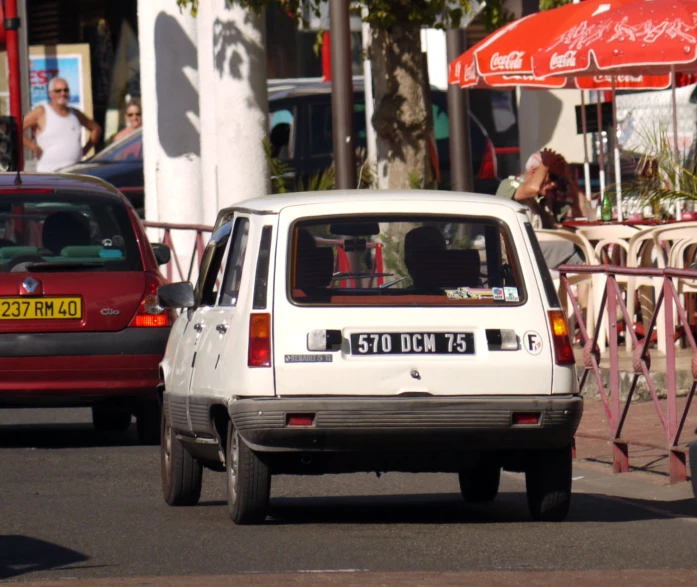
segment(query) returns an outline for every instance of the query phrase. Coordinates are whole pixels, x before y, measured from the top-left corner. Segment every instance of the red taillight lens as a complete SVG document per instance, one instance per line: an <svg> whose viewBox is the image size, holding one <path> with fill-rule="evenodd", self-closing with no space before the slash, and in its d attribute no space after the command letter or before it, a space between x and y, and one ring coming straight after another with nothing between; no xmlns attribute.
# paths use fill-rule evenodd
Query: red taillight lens
<svg viewBox="0 0 697 587"><path fill-rule="evenodd" d="M271 367L271 346L270 317L270 313L257 313L250 316L248 362L248 367Z"/></svg>
<svg viewBox="0 0 697 587"><path fill-rule="evenodd" d="M540 418L540 413L513 413L512 421L514 425L538 425Z"/></svg>
<svg viewBox="0 0 697 587"><path fill-rule="evenodd" d="M497 171L494 153L495 153L493 144L488 140L486 146L478 174L478 179L495 179Z"/></svg>
<svg viewBox="0 0 697 587"><path fill-rule="evenodd" d="M132 327L170 327L174 320L171 311L166 310L159 306L157 294L157 289L161 284L157 278L153 275L146 273L146 278L145 291L137 312L129 326Z"/></svg>
<svg viewBox="0 0 697 587"><path fill-rule="evenodd" d="M555 361L557 365L570 365L575 363L575 359L571 342L569 335L566 318L563 312L559 310L553 310L548 312L552 332L552 336L554 348Z"/></svg>
<svg viewBox="0 0 697 587"><path fill-rule="evenodd" d="M315 414L287 414L287 426L313 426Z"/></svg>

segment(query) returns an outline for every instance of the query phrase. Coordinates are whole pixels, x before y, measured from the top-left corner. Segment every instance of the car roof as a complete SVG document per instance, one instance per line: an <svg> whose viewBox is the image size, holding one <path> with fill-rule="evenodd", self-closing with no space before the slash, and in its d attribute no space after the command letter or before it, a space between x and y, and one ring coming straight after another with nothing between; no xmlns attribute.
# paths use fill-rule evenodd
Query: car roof
<svg viewBox="0 0 697 587"><path fill-rule="evenodd" d="M53 189L58 193L66 191L80 191L115 199L124 200L123 196L116 188L100 179L94 177L83 175L60 173L45 173L23 172L19 175L22 184L16 184L17 172L0 172L0 197L6 191L25 191L29 194L32 189Z"/></svg>
<svg viewBox="0 0 697 587"><path fill-rule="evenodd" d="M495 204L505 206L517 212L526 208L515 201L490 195L462 192L454 192L430 190L332 190L328 191L300 192L284 194L274 194L242 201L221 211L221 215L237 210L244 210L254 213L280 213L283 209L296 206L330 204L338 204L358 202L382 202L386 203L403 202L419 202L424 203L424 211L428 211L428 203L436 201L441 202L466 203L475 205L480 204L488 205Z"/></svg>
<svg viewBox="0 0 697 587"><path fill-rule="evenodd" d="M332 82L324 81L320 78L309 78L307 79L291 79L269 80L268 91L268 98L270 102L287 98L293 98L311 96L329 95L332 91ZM364 92L364 82L361 77L357 78L353 77L353 88L354 92ZM431 93L444 92L443 90L435 86L431 86Z"/></svg>

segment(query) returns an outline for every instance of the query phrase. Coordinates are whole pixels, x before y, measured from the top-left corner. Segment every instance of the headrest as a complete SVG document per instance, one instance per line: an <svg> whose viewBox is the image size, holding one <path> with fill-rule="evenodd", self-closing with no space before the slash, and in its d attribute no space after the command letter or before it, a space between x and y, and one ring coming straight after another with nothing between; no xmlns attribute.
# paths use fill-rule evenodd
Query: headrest
<svg viewBox="0 0 697 587"><path fill-rule="evenodd" d="M405 261L410 257L413 252L417 251L426 250L430 251L445 250L446 246L445 239L440 231L436 227L430 226L424 226L413 229L407 233L404 243Z"/></svg>

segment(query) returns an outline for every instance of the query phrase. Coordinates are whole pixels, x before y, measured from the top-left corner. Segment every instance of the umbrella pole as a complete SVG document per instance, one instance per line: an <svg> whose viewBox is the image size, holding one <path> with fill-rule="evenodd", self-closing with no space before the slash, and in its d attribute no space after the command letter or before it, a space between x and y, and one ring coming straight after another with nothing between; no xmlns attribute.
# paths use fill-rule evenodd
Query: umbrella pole
<svg viewBox="0 0 697 587"><path fill-rule="evenodd" d="M617 218L618 222L623 222L622 198L621 175L621 165L617 131L616 94L616 80L615 75L611 75L612 107L612 134L614 157L615 178L617 207Z"/></svg>
<svg viewBox="0 0 697 587"><path fill-rule="evenodd" d="M673 126L673 141L675 164L675 186L673 186L676 191L680 191L680 161L678 141L678 123L677 114L676 91L676 80L675 69L673 65L671 65L671 90ZM682 213L680 201L675 201L675 217L677 221L681 220L681 213Z"/></svg>
<svg viewBox="0 0 697 587"><path fill-rule="evenodd" d="M599 169L600 191L600 202L602 203L605 191L605 161L604 152L603 133L602 110L602 95L601 90L597 90L597 104L596 102L599 143Z"/></svg>
<svg viewBox="0 0 697 587"><path fill-rule="evenodd" d="M585 95L584 90L581 90L581 117L583 138L584 156L584 170L585 192L586 198L589 206L591 206L591 187L590 170L587 139L587 120L585 108Z"/></svg>

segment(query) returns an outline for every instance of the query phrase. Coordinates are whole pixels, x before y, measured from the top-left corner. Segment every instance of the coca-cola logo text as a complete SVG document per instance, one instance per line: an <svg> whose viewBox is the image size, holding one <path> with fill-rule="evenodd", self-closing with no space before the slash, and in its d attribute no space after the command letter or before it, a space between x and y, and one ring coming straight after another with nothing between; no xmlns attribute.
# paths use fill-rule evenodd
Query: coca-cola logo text
<svg viewBox="0 0 697 587"><path fill-rule="evenodd" d="M501 70L507 71L521 69L523 64L522 59L524 52L520 51L513 51L505 55L500 55L498 52L493 54L490 60L490 68L492 71Z"/></svg>
<svg viewBox="0 0 697 587"><path fill-rule="evenodd" d="M474 62L464 68L464 81L473 81L477 79L477 75L475 66Z"/></svg>
<svg viewBox="0 0 697 587"><path fill-rule="evenodd" d="M576 66L576 51L568 51L563 54L554 53L551 57L549 66L551 70L565 68L571 68Z"/></svg>

